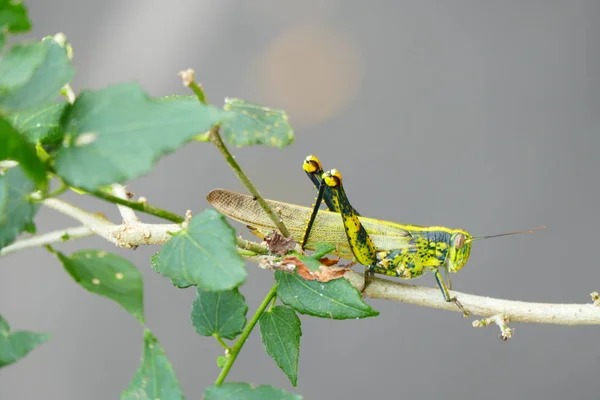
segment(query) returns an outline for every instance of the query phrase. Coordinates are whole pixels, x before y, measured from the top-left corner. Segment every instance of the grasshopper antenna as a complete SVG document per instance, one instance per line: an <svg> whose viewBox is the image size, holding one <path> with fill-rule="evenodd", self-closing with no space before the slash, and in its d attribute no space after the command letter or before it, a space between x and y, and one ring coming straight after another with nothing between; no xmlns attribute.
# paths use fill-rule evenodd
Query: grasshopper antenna
<svg viewBox="0 0 600 400"><path fill-rule="evenodd" d="M527 230L512 232L493 235L482 236L474 237L471 239L466 242L471 242L477 240L492 238L511 235L521 234L525 233L529 233L546 228L546 226L541 226L539 227Z"/></svg>

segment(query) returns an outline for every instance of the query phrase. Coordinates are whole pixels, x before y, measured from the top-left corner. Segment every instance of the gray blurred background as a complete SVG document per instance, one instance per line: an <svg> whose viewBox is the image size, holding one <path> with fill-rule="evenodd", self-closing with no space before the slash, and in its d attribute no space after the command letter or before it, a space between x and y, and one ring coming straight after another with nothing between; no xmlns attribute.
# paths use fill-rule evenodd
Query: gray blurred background
<svg viewBox="0 0 600 400"><path fill-rule="evenodd" d="M287 110L296 132L296 143L283 151L261 147L233 149L238 160L267 198L309 205L315 195L301 168L303 158L312 152L344 174L347 193L361 214L400 222L465 228L476 236L548 225L547 229L532 234L476 242L469 264L453 280L456 290L495 297L542 302L590 303L589 292L600 289L598 260L600 137L600 1L375 1L309 0L291 2L257 1L154 1L28 0L35 38L63 31L75 46L75 90L101 88L108 84L136 80L154 97L185 92L176 73L191 66L214 104L229 95ZM230 380L270 384L302 394L309 399L345 398L504 399L587 399L600 397L598 327L572 327L514 324L515 337L506 344L497 339L498 328L475 329L457 314L385 301L369 301L382 315L367 320L331 321L303 316L298 388L293 388L264 350L255 331L230 374ZM117 305L79 288L49 253L38 249L0 258L0 311L15 328L51 332L54 338L13 366L0 370L0 399L112 399L125 389L139 364L142 331L136 321ZM188 398L197 398L219 373L214 360L222 351L216 341L196 335L188 318L195 290L177 290L151 269L148 260L158 247L124 251L95 238L59 245L64 252L100 247L129 257L144 274L147 323L165 348ZM195 143L161 160L151 173L130 183L129 189L157 205L179 213L206 208L205 193L216 187L244 191L213 146ZM252 313L272 283L272 274L249 265L249 279L242 289ZM36 217L40 233L77 223L45 208ZM115 206L71 194L67 199L119 221ZM435 286L434 278L428 275L413 283Z"/></svg>

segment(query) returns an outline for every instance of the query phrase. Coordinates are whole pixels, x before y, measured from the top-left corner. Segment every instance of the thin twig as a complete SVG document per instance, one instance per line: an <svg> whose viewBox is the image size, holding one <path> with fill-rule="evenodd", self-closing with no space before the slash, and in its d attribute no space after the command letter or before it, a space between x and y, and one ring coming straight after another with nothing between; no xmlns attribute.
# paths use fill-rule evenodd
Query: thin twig
<svg viewBox="0 0 600 400"><path fill-rule="evenodd" d="M67 228L34 236L19 240L12 244L0 249L0 256L5 256L12 253L29 248L43 246L49 244L96 235L93 230L85 226Z"/></svg>
<svg viewBox="0 0 600 400"><path fill-rule="evenodd" d="M136 215L133 209L129 207L123 205L117 204L117 207L123 219L123 222L127 224L135 224L140 223L140 219ZM126 189L123 185L117 184L112 184L112 192L115 196L125 200L129 200L129 196Z"/></svg>

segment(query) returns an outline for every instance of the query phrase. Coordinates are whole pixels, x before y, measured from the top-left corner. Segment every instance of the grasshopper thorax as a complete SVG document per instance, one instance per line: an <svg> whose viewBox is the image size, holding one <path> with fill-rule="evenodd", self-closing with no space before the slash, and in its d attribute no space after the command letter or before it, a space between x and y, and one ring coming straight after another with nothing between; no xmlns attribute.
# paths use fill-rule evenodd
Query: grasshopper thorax
<svg viewBox="0 0 600 400"><path fill-rule="evenodd" d="M457 229L452 232L450 239L450 243L448 255L448 270L451 272L458 272L465 264L467 262L470 255L472 243L472 236L466 231L459 229Z"/></svg>

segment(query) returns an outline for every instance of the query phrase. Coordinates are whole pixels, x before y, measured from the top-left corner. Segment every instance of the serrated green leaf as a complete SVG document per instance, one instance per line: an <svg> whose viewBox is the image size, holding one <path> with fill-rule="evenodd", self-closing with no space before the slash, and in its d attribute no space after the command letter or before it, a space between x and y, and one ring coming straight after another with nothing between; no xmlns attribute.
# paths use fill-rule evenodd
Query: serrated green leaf
<svg viewBox="0 0 600 400"><path fill-rule="evenodd" d="M233 289L245 281L246 277L245 262L236 251L235 230L225 221L224 216L212 209L207 209L202 213L194 216L187 227L176 233L172 237L151 260L152 266L157 272L172 279L182 279L191 283L206 291L220 291Z"/></svg>
<svg viewBox="0 0 600 400"><path fill-rule="evenodd" d="M115 301L144 325L143 290L143 283L141 274L131 262L120 256L98 250L84 250L66 256L61 253L56 253L64 267L77 283L90 292L106 297Z"/></svg>
<svg viewBox="0 0 600 400"><path fill-rule="evenodd" d="M152 400L161 399L168 400L185 399L172 366L168 360L162 347L156 338L149 330L145 330L144 335L144 340L143 355L140 366L130 384L128 388L121 393L121 400Z"/></svg>
<svg viewBox="0 0 600 400"><path fill-rule="evenodd" d="M35 190L35 186L31 180L26 177L20 166L8 169L4 175L0 175L0 249L13 242L20 233L30 228L33 223L33 219L39 207L28 199L28 195Z"/></svg>
<svg viewBox="0 0 600 400"><path fill-rule="evenodd" d="M60 121L62 114L69 105L66 101L57 103L48 103L38 107L12 114L7 117L8 121L32 144L61 144L64 133Z"/></svg>
<svg viewBox="0 0 600 400"><path fill-rule="evenodd" d="M293 310L284 306L277 306L262 314L259 322L261 338L267 353L272 357L279 367L288 377L293 386L297 385L299 351L301 331L301 321Z"/></svg>
<svg viewBox="0 0 600 400"><path fill-rule="evenodd" d="M233 340L241 333L246 323L246 315L248 307L242 294L236 289L226 291L214 292L205 291L199 288L197 291L197 296L192 306L191 319L197 333L203 336L209 336L216 335L224 339Z"/></svg>
<svg viewBox="0 0 600 400"><path fill-rule="evenodd" d="M282 302L300 313L319 317L335 319L352 319L376 316L380 313L371 308L371 306L363 302L360 292L355 288L345 278L335 279L325 283L314 280L310 281L303 279L295 273L288 273L276 270L275 277L278 282L277 296Z"/></svg>
<svg viewBox="0 0 600 400"><path fill-rule="evenodd" d="M0 117L0 160L10 160L17 161L30 178L37 184L38 188L44 190L47 185L47 180L45 167L38 157L34 146L15 130L9 122Z"/></svg>
<svg viewBox="0 0 600 400"><path fill-rule="evenodd" d="M234 98L226 98L225 101L224 109L232 112L234 116L230 119L221 125L221 135L230 143L238 147L260 144L273 147L283 148L293 142L294 138L293 130L289 122L287 112L280 110L276 110L250 103Z"/></svg>
<svg viewBox="0 0 600 400"><path fill-rule="evenodd" d="M0 32L6 32L15 33L26 32L31 29L31 24L28 18L26 6L19 1L0 0Z"/></svg>
<svg viewBox="0 0 600 400"><path fill-rule="evenodd" d="M91 190L110 183L126 181L148 172L161 156L173 151L182 146L196 135L207 130L227 117L226 112L185 97L160 100L149 98L136 83L129 83L109 87L96 91L86 91L81 94L62 119L66 134L63 143L56 156L55 167L58 174L72 185Z"/></svg>
<svg viewBox="0 0 600 400"><path fill-rule="evenodd" d="M0 316L0 368L4 367L21 359L40 344L50 339L50 334L39 333L27 331L22 331L10 332L9 325L5 319Z"/></svg>
<svg viewBox="0 0 600 400"><path fill-rule="evenodd" d="M67 55L66 49L51 38L44 38L41 43L37 43L25 45L30 47L26 53L27 57L11 57L12 62L8 65L0 62L0 71L5 70L10 71L11 79L8 86L5 78L0 81L0 109L7 111L17 111L32 108L48 102L56 98L60 93L61 88L72 80L74 73L74 69ZM23 68L22 72L15 72L14 68ZM40 56L44 59L39 62Z"/></svg>
<svg viewBox="0 0 600 400"><path fill-rule="evenodd" d="M44 46L42 42L36 42L27 44L13 46L9 51L0 58L0 100L6 94L23 86L31 79L44 60L48 51L48 47Z"/></svg>
<svg viewBox="0 0 600 400"><path fill-rule="evenodd" d="M219 386L214 385L207 388L204 393L204 400L302 400L303 397L299 395L287 392L281 389L275 388L269 385L253 385L246 383L225 383Z"/></svg>
<svg viewBox="0 0 600 400"><path fill-rule="evenodd" d="M194 284L184 279L180 278L172 278L171 281L172 285L178 288L183 289L188 288L192 286L194 286ZM157 255L154 255L151 260L151 262L153 265L155 261L152 259Z"/></svg>

